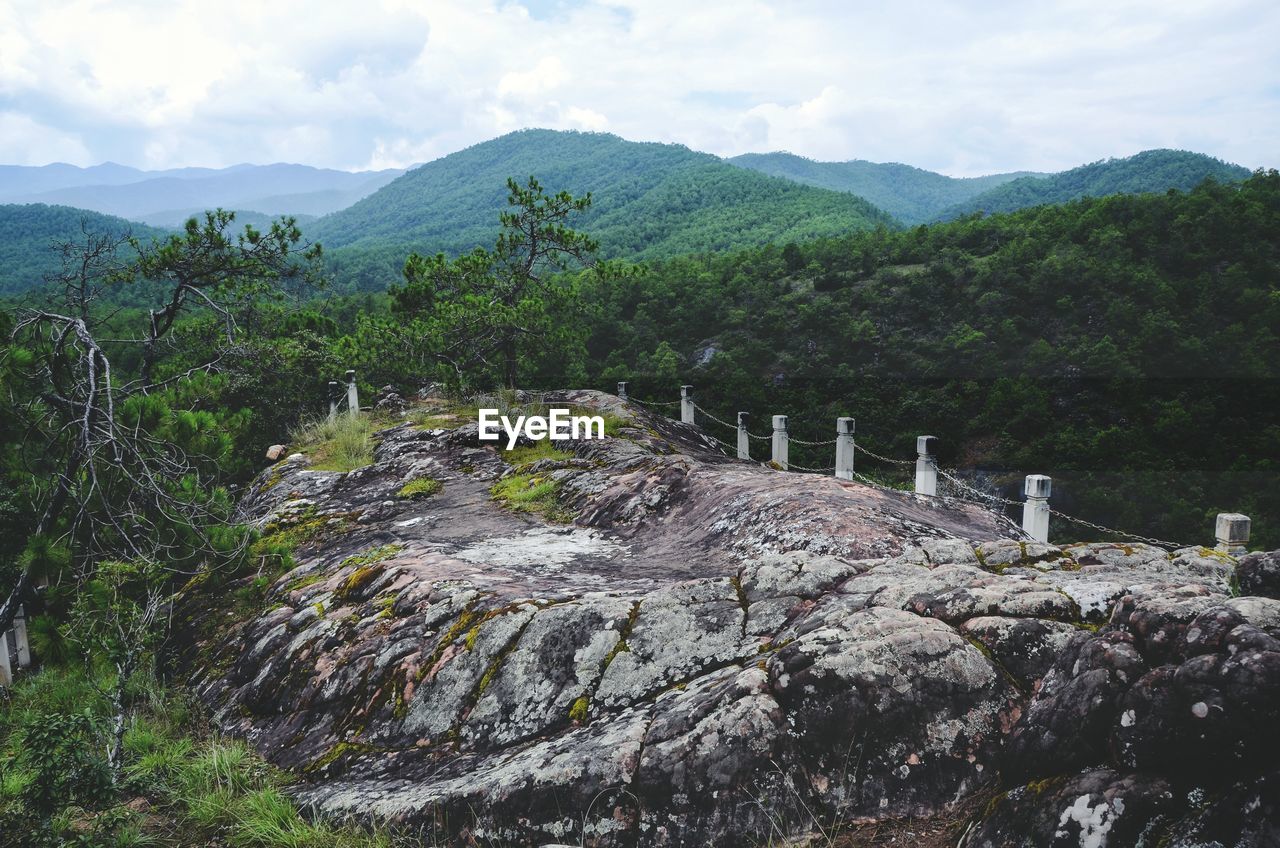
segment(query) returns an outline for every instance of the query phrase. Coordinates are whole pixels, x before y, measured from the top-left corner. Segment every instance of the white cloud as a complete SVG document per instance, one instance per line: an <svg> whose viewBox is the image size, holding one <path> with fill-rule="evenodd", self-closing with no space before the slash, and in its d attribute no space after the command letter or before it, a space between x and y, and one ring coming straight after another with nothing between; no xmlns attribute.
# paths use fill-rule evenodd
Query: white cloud
<svg viewBox="0 0 1280 848"><path fill-rule="evenodd" d="M24 115L10 112L0 112L0 161L5 164L38 165L54 162L63 162L84 166L95 163L92 155L82 141L75 136L41 124Z"/></svg>
<svg viewBox="0 0 1280 848"><path fill-rule="evenodd" d="M637 140L673 141L726 156L750 150L787 149L817 158L894 160L962 175L1020 168L1053 169L1157 146L1192 147L1250 166L1275 165L1280 116L1280 7L1263 0L1067 0L1055 4L902 2L890 4L732 0L590 0L532 3L532 13L516 0L345 0L338 2L231 0L213 6L197 0L17 0L0 6L0 111L7 115L0 156L13 163L65 158L156 166L290 160L335 167L381 167L422 161L525 125L604 130Z"/></svg>

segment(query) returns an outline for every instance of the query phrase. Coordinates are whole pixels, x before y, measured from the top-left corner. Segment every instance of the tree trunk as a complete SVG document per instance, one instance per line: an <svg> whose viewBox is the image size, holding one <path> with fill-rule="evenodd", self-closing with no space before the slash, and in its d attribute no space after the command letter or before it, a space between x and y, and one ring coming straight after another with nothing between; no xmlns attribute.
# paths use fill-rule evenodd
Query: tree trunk
<svg viewBox="0 0 1280 848"><path fill-rule="evenodd" d="M124 700L126 687L136 662L131 656L122 663L117 663L117 678L110 694L112 710L112 724L110 741L107 753L107 759L112 785L117 786L122 765L122 751L125 728L126 710Z"/></svg>

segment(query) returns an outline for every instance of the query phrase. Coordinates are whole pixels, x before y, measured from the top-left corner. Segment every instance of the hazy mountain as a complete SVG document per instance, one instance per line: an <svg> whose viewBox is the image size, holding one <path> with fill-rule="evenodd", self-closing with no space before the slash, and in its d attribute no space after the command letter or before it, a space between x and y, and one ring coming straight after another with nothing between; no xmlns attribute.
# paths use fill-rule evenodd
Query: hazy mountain
<svg viewBox="0 0 1280 848"><path fill-rule="evenodd" d="M349 206L404 173L400 170L349 172L292 164L238 165L223 169L187 168L164 171L143 171L109 163L88 168L59 164L38 167L0 166L0 202L41 203L81 208L161 226L177 226L190 215L216 207L243 209L270 215L288 214L321 215Z"/></svg>
<svg viewBox="0 0 1280 848"><path fill-rule="evenodd" d="M856 194L888 212L901 222L912 225L933 220L940 212L993 188L1021 177L1040 176L1031 172L1016 172L969 178L956 178L899 163L877 163L861 160L842 162L821 162L785 152L745 154L725 160L734 165L813 186Z"/></svg>
<svg viewBox="0 0 1280 848"><path fill-rule="evenodd" d="M535 175L549 191L592 192L593 207L573 223L600 240L604 254L637 258L720 250L769 242L784 242L893 224L891 217L859 197L805 186L729 165L717 157L676 145L630 142L609 134L526 129L476 145L414 169L350 207L321 219L308 232L328 248L355 247L380 251L392 244L425 252L459 252L492 243L498 227L498 213L506 206L506 178ZM395 253L403 263L404 250Z"/></svg>
<svg viewBox="0 0 1280 848"><path fill-rule="evenodd" d="M1162 193L1170 189L1189 190L1210 177L1219 182L1236 182L1251 176L1248 169L1202 154L1181 150L1158 149L1142 152L1127 158L1109 159L1085 165L1059 173L1040 177L1025 177L1007 182L941 211L936 217L945 220L978 211L990 213L1005 212L1040 205L1066 202L1088 196L1097 197L1115 194Z"/></svg>

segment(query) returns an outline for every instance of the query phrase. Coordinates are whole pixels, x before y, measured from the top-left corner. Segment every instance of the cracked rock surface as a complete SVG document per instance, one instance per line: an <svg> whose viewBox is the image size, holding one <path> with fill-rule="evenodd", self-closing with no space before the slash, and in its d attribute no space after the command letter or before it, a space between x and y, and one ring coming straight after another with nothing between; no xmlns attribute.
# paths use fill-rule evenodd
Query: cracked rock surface
<svg viewBox="0 0 1280 848"><path fill-rule="evenodd" d="M1143 545L1091 544L1056 547L1008 539L1009 527L977 507L765 468L725 458L695 428L646 414L598 392L570 392L547 399L605 411L621 421L616 437L564 446L574 457L520 470L556 482L558 503L575 518L564 526L507 510L490 496L490 486L513 469L469 424L427 430L408 423L381 432L374 464L347 474L312 471L298 454L263 473L242 504L242 517L269 529L307 528L292 570L271 585L263 610L237 618L194 589L183 612L200 638L188 651L194 684L223 730L248 738L271 761L298 774L293 794L317 813L390 819L428 828L440 841L464 844L733 845L804 836L837 821L937 815L981 791L994 798L964 836L966 846L1274 845L1280 746L1280 600L1232 596L1236 561L1199 547L1170 553ZM423 500L397 496L405 483L427 476L444 486Z"/></svg>

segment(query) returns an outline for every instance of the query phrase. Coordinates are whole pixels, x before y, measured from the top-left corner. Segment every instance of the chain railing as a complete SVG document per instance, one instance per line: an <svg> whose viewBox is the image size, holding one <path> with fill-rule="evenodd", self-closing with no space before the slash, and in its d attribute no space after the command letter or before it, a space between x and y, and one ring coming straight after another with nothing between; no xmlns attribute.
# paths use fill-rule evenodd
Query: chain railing
<svg viewBox="0 0 1280 848"><path fill-rule="evenodd" d="M1198 546L1173 542L1122 531L1092 522L1078 517L1072 516L1054 509L1050 509L1050 514L1066 521L1087 527L1091 529L1118 536L1123 538L1173 550L1189 548Z"/></svg>
<svg viewBox="0 0 1280 848"><path fill-rule="evenodd" d="M773 459L764 466L812 474L834 473L839 478L857 480L868 486L888 492L903 493L903 489L886 486L853 468L854 457L865 457L898 468L916 466L915 494L936 497L945 502L955 502L979 505L990 512L1017 537L1047 542L1049 516L1118 537L1169 549L1194 547L1112 528L1048 508L1050 479L1041 475L1028 475L1026 482L1026 500L1018 501L979 488L961 479L959 469L940 467L932 453L933 437L920 437L917 458L901 459L874 452L852 437L852 419L840 419L837 438L824 440L805 440L789 435L784 416L775 417L775 433L766 435L751 432L744 424L730 422L692 401L692 386L683 386L681 401L647 401L632 397L624 398L649 407L682 407L682 418L687 422L694 421L694 411L707 420L746 437L742 449L704 431L704 435L733 455L746 455L745 445L751 441L773 443ZM1245 516L1223 513L1218 519L1218 549L1235 553L1243 550L1248 538L1249 519ZM836 464L831 466L807 466L789 460L789 446L793 444L808 449L836 447ZM1024 509L1021 526L1006 513L1010 507ZM937 491L937 479L940 475L952 492L940 495ZM844 422L849 422L847 434Z"/></svg>

